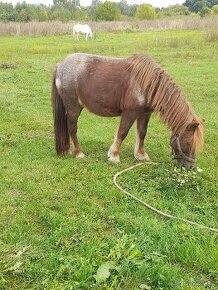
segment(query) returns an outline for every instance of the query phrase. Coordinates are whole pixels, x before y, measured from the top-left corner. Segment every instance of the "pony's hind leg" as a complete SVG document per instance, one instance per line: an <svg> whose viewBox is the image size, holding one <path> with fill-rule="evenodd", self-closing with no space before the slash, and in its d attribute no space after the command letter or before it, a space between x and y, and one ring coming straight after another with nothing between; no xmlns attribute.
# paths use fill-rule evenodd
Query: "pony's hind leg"
<svg viewBox="0 0 218 290"><path fill-rule="evenodd" d="M150 161L150 159L148 155L144 149L144 141L147 131L148 124L151 114L152 113L142 113L137 119L137 135L134 152L134 155L137 160L146 161Z"/></svg>
<svg viewBox="0 0 218 290"><path fill-rule="evenodd" d="M136 119L137 115L137 112L133 111L124 111L121 116L121 119L117 134L116 135L113 143L110 148L108 152L108 160L111 162L116 163L120 162L120 156L119 158L120 148L123 141L127 135L129 130Z"/></svg>
<svg viewBox="0 0 218 290"><path fill-rule="evenodd" d="M72 152L73 156L74 156L77 158L82 158L85 156L83 152L81 151L77 136L77 125L79 116L83 108L78 105L74 110L67 112L68 120L68 130L72 140L73 145Z"/></svg>

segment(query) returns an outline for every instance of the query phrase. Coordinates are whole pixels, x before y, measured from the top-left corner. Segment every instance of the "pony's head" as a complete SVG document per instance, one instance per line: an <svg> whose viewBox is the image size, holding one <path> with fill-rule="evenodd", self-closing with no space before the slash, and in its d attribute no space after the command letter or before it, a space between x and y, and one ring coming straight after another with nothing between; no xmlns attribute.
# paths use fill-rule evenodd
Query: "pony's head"
<svg viewBox="0 0 218 290"><path fill-rule="evenodd" d="M200 119L196 119L198 120L193 120L185 129L184 131L178 134L176 134L172 135L171 140L171 144L173 155L173 159L176 159L179 164L187 169L192 169L196 162L196 151L202 147L203 145L203 124L204 120Z"/></svg>

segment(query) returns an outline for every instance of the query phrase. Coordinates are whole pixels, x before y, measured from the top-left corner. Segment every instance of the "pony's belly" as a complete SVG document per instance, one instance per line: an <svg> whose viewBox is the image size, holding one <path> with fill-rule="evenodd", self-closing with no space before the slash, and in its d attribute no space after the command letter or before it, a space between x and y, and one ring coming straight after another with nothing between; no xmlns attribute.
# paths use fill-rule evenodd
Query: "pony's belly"
<svg viewBox="0 0 218 290"><path fill-rule="evenodd" d="M107 102L94 101L96 102L90 102L81 98L79 98L79 104L86 108L91 112L97 115L105 117L113 117L120 116L121 112L119 106L112 105L108 104L105 103Z"/></svg>
<svg viewBox="0 0 218 290"><path fill-rule="evenodd" d="M88 110L93 113L100 116L107 117L113 117L118 116L122 113L121 112L119 109L106 106L90 105L92 106L87 107Z"/></svg>

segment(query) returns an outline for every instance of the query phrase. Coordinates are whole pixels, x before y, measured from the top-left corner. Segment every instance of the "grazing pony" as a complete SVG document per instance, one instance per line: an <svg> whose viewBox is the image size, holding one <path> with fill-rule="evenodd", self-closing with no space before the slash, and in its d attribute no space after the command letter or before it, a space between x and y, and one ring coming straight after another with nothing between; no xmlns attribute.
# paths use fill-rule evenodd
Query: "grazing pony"
<svg viewBox="0 0 218 290"><path fill-rule="evenodd" d="M78 42L79 40L79 33L81 33L85 34L85 38L87 42L88 38L92 38L93 34L93 33L89 25L85 24L84 25L80 24L77 24L73 26L73 34L75 39L75 36Z"/></svg>
<svg viewBox="0 0 218 290"><path fill-rule="evenodd" d="M79 115L84 107L93 113L102 116L108 117L121 116L120 124L115 139L108 152L108 157L110 161L116 163L120 161L119 154L121 145L134 121L137 121L137 135L134 152L135 159L149 161L149 157L144 148L144 139L146 135L147 127L152 112L158 113L161 119L173 133L170 142L172 148L173 156L181 165L188 169L192 167L195 163L195 155L196 149L200 148L203 144L203 120L196 115L179 88L165 71L150 57L141 55L134 55L128 58L118 58L106 57L81 53L76 53L69 56L56 66L53 78L52 91L54 126L57 154L64 155L68 153L70 145L70 136L73 144L73 150L72 152L75 157L84 157L79 145L77 137L77 123Z"/></svg>

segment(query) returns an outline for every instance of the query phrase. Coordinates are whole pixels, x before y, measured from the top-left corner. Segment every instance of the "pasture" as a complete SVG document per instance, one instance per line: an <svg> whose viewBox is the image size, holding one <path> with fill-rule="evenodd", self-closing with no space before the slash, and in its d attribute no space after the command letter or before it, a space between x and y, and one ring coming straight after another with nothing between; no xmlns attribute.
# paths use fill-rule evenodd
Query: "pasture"
<svg viewBox="0 0 218 290"><path fill-rule="evenodd" d="M136 163L133 156L136 128L132 128L122 147L120 164L112 165L107 162L107 151L112 142L119 120L115 118L102 118L91 114L85 110L81 114L78 133L82 149L87 157L81 160L74 159L70 156L64 157L56 156L54 146L53 125L50 94L52 71L55 64L72 52L84 52L103 55L118 56L127 56L135 53L148 54L157 60L182 88L196 113L206 119L205 142L204 150L198 156L198 165L203 171L186 171L173 167L169 142L170 133L156 115L152 117L149 124L146 146L147 151L153 162L161 162L159 166L145 165L121 176L118 180L124 188L152 205L172 214L213 227L218 227L217 188L217 120L218 112L217 97L218 45L217 41L208 41L204 30L172 30L170 31L159 31L100 33L91 41L74 42L71 35L59 36L33 37L26 36L14 37L1 37L0 48L0 154L0 289L49 289L53 290L82 289L106 289L127 290L146 289L159 290L163 289L190 290L217 289L218 281L218 235L206 230L179 222L163 219L127 197L113 185L112 178L116 172Z"/></svg>

